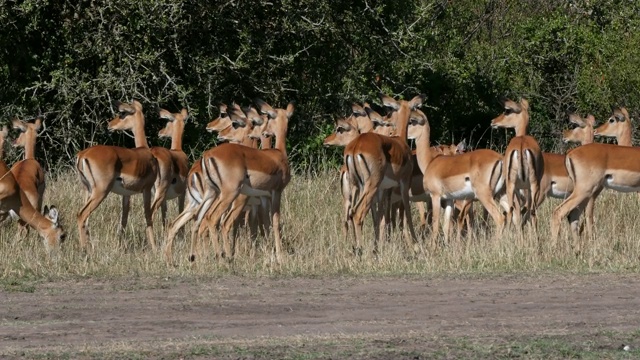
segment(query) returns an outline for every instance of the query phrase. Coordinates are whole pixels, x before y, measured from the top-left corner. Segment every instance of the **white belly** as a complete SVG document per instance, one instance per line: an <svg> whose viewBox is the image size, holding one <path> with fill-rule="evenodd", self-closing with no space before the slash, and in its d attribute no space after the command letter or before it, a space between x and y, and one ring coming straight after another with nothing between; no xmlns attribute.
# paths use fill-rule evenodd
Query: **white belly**
<svg viewBox="0 0 640 360"><path fill-rule="evenodd" d="M272 192L263 190L255 189L245 184L245 185L242 186L241 191L242 194L247 195L253 197L259 197L263 196L267 197L271 197L271 193Z"/></svg>
<svg viewBox="0 0 640 360"><path fill-rule="evenodd" d="M121 195L127 195L129 196L139 194L141 193L139 192L124 188L121 180L116 180L112 188L111 192Z"/></svg>
<svg viewBox="0 0 640 360"><path fill-rule="evenodd" d="M562 188L558 187L556 184L552 184L548 195L551 197L561 199L566 199L571 193Z"/></svg>
<svg viewBox="0 0 640 360"><path fill-rule="evenodd" d="M475 199L475 192L472 186L471 187L471 182L467 180L462 188L456 189L445 194L444 194L443 198L447 199L462 200L471 200Z"/></svg>
<svg viewBox="0 0 640 360"><path fill-rule="evenodd" d="M606 187L619 192L636 192L640 191L640 187L635 186L631 186L624 184L616 183L615 178L614 176L608 176L605 180L605 185Z"/></svg>

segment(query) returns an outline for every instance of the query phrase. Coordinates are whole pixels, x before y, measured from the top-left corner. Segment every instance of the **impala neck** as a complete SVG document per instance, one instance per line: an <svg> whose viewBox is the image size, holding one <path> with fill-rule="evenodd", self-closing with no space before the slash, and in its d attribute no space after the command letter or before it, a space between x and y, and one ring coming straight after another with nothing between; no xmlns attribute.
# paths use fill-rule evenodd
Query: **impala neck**
<svg viewBox="0 0 640 360"><path fill-rule="evenodd" d="M31 138L27 143L24 148L25 153L24 154L24 159L35 159L35 145L36 141L35 136L32 140Z"/></svg>
<svg viewBox="0 0 640 360"><path fill-rule="evenodd" d="M183 136L182 132L181 132L174 134L172 137L171 146L171 150L181 151L182 149L182 140L183 142L182 136Z"/></svg>
<svg viewBox="0 0 640 360"><path fill-rule="evenodd" d="M21 205L18 210L18 214L21 219L33 228L37 230L40 234L44 236L44 231L50 229L53 223L39 212L34 209L27 198L22 191L20 191Z"/></svg>
<svg viewBox="0 0 640 360"><path fill-rule="evenodd" d="M408 125L409 117L410 119L411 110L408 105L403 104L396 114L397 118L396 119L396 128L398 137L402 139L407 139ZM427 137L427 143L429 140Z"/></svg>
<svg viewBox="0 0 640 360"><path fill-rule="evenodd" d="M272 147L272 141L271 137L269 137L261 136L261 141L260 139L261 145L261 149L271 149Z"/></svg>
<svg viewBox="0 0 640 360"><path fill-rule="evenodd" d="M134 127L132 130L134 136L136 148L142 148L140 147L149 148L144 129L145 123L144 115L140 112L140 118L138 122L136 122ZM173 137L172 142L173 144Z"/></svg>
<svg viewBox="0 0 640 360"><path fill-rule="evenodd" d="M528 127L529 123L529 116L528 111L523 110L522 116L522 120L519 122L515 128L516 136L526 136L527 134Z"/></svg>
<svg viewBox="0 0 640 360"><path fill-rule="evenodd" d="M419 166L423 174L424 174L432 158L430 142L430 128L426 123L422 128L419 136L415 138L416 148L416 155Z"/></svg>
<svg viewBox="0 0 640 360"><path fill-rule="evenodd" d="M632 142L631 129L627 126L617 137L616 135L617 144L621 146L632 146Z"/></svg>

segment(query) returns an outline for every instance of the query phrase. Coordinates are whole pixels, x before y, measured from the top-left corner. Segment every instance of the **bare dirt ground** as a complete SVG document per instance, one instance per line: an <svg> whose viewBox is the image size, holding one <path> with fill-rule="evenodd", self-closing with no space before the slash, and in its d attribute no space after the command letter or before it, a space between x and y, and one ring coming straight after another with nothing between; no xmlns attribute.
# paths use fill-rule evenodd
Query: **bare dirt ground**
<svg viewBox="0 0 640 360"><path fill-rule="evenodd" d="M94 355L98 357L132 357L127 351L142 351L142 357L204 357L244 358L247 353L237 353L237 346L281 347L290 348L308 345L318 357L376 357L376 352L335 352L326 346L373 346L401 348L395 355L423 354L438 345L428 340L438 338L467 339L509 339L536 336L576 335L587 339L605 331L625 333L636 332L640 327L640 278L636 276L600 275L512 276L460 278L289 278L285 279L230 277L207 279L180 279L90 280L40 283L26 292L0 290L0 357L29 356L39 354ZM288 357L285 352L250 352L250 357ZM402 338L411 339L406 345L398 345ZM319 349L313 347L314 342L327 345ZM352 339L366 339L365 344Z"/></svg>

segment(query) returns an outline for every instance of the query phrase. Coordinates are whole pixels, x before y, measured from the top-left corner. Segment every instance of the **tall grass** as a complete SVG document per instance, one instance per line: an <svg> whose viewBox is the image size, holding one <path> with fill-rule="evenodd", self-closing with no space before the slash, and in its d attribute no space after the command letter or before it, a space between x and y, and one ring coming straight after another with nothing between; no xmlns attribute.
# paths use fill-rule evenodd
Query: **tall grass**
<svg viewBox="0 0 640 360"><path fill-rule="evenodd" d="M330 170L313 175L295 175L284 193L282 208L282 230L288 255L280 265L274 262L272 237L258 240L256 251L252 257L246 231L239 232L237 257L231 264L217 261L212 257L192 263L188 262L189 246L187 239L177 238L174 244L174 267L166 265L161 251L153 252L148 248L145 238L141 196L133 196L129 221L124 238L117 237L121 205L119 196L111 194L91 216L89 222L93 251L87 256L79 248L75 215L83 204L84 193L75 174L68 171L48 180L44 204L57 204L68 236L59 253L50 259L46 254L40 237L32 230L26 238L17 239L17 224L9 220L0 225L0 273L3 278L58 278L84 276L114 277L129 276L208 276L229 273L260 276L275 274L288 275L391 274L465 273L552 270L577 271L638 271L640 255L638 212L640 208L640 198L634 194L624 194L605 191L596 202L596 240L586 242L586 250L577 257L571 248L568 227L564 224L560 242L554 249L548 241L550 213L560 200L548 199L539 213L539 242L527 231L525 245L521 245L513 231L506 231L497 238L489 232L478 230L461 242L452 241L435 252L411 256L400 235L395 234L381 246L378 256L373 255L371 223L365 223L365 254L359 259L352 254L353 239L345 240L342 235L340 221L342 210L337 171ZM154 225L157 243L163 247L166 233L161 225L160 215L156 214ZM177 216L177 206L171 201L169 208L169 219Z"/></svg>

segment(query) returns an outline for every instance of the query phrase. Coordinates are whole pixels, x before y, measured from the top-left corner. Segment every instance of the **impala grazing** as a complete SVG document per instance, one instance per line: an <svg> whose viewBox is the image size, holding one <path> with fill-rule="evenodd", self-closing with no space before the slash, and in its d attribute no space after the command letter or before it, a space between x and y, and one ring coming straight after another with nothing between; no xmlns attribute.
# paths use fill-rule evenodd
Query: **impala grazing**
<svg viewBox="0 0 640 360"><path fill-rule="evenodd" d="M35 158L35 149L37 136L42 126L42 119L37 117L34 123L29 123L16 119L12 120L13 128L20 130L20 135L13 141L13 146L24 148L24 159L15 163L10 170L34 209L38 211L42 211L43 196L45 189L45 177L44 172L40 164ZM21 220L21 232L28 229Z"/></svg>
<svg viewBox="0 0 640 360"><path fill-rule="evenodd" d="M162 203L156 200L152 206L152 190L157 179L159 170L158 161L153 155L147 144L144 128L144 117L141 104L135 100L130 104L118 102L114 103L118 115L109 122L109 130L116 130L126 128L131 129L134 135L136 148L130 149L116 146L100 145L93 146L78 153L76 161L76 169L87 192L85 204L79 212L77 218L81 248L87 249L89 235L88 228L88 218L111 191L122 196L122 208L120 233L124 231L128 220L129 202L129 196L143 193L143 203L146 226L146 237L152 249L156 248L153 231L152 215ZM164 189L156 187L156 198L164 198Z"/></svg>
<svg viewBox="0 0 640 360"><path fill-rule="evenodd" d="M6 127L0 131L0 217L4 217L9 214L13 217L17 216L28 225L33 228L43 237L45 248L48 254L57 249L64 240L66 236L65 232L58 222L59 218L58 210L54 207L50 207L45 206L43 215L31 205L30 201L20 186L20 184L13 175L2 158L4 142L8 132Z"/></svg>
<svg viewBox="0 0 640 360"><path fill-rule="evenodd" d="M545 167L543 155L538 143L535 139L527 134L527 129L529 122L529 102L524 98L518 103L507 99L504 104L504 112L492 120L491 125L495 128L515 128L516 135L508 144L505 154L503 168L503 173L506 183L506 195L508 204L507 219L507 226L513 221L518 228L525 223L521 219L523 209L527 217L531 218L533 229L537 234L537 206L540 201L541 193L540 189Z"/></svg>

